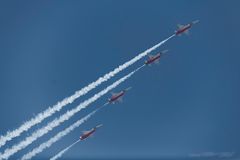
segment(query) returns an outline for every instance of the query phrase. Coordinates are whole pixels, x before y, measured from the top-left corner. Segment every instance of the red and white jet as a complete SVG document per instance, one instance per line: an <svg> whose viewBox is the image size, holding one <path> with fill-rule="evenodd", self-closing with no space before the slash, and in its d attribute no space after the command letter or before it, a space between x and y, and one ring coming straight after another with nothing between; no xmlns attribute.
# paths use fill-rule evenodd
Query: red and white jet
<svg viewBox="0 0 240 160"><path fill-rule="evenodd" d="M83 133L80 137L80 140L83 140L93 135L95 131L99 128L103 126L101 123L100 125L98 125L90 130L88 131L83 131Z"/></svg>
<svg viewBox="0 0 240 160"><path fill-rule="evenodd" d="M200 20L196 20L188 24L184 25L178 24L178 29L175 31L175 35L181 35L182 33L189 34L189 30L193 25L198 23L199 21Z"/></svg>
<svg viewBox="0 0 240 160"><path fill-rule="evenodd" d="M155 55L150 55L149 53L148 58L149 56L148 60L146 60L144 64L147 65L151 65L153 63L159 63L159 60L161 56L167 52L169 51L167 50L165 50Z"/></svg>
<svg viewBox="0 0 240 160"><path fill-rule="evenodd" d="M108 103L110 103L114 104L116 102L122 102L122 98L127 91L131 89L131 87L127 87L129 88L123 90L118 93L111 93L112 95L112 97L108 99Z"/></svg>

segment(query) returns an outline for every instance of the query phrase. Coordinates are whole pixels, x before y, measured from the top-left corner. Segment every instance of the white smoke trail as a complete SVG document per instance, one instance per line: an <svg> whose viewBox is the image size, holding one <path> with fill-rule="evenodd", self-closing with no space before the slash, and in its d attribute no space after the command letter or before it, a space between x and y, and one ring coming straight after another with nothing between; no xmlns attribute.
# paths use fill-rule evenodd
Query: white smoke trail
<svg viewBox="0 0 240 160"><path fill-rule="evenodd" d="M56 160L61 157L62 157L63 154L76 144L80 141L80 139L78 140L63 150L59 152L59 153L50 159L51 160Z"/></svg>
<svg viewBox="0 0 240 160"><path fill-rule="evenodd" d="M68 134L76 128L80 126L80 125L86 121L97 112L100 108L99 108L95 110L83 118L77 121L73 124L67 128L62 131L57 133L54 137L51 138L47 141L43 143L37 147L35 148L30 152L22 156L21 160L27 160L32 158L37 155L37 154L42 152L44 149L48 148L53 144L59 140L63 137Z"/></svg>
<svg viewBox="0 0 240 160"><path fill-rule="evenodd" d="M170 39L176 35L174 34L168 38L143 52L138 55L132 59L116 68L112 71L99 78L99 79L94 82L91 83L87 86L78 91L77 91L71 96L66 98L54 105L55 106L50 107L44 111L39 113L34 117L28 121L24 123L18 128L12 131L9 131L4 135L0 137L0 147L6 144L6 142L11 140L16 137L20 136L21 133L28 130L35 125L41 123L45 118L49 117L61 109L68 104L72 103L75 100L81 96L84 95L102 83L108 80L112 77L114 76L121 71L125 69L139 60L145 56L152 51L156 49Z"/></svg>
<svg viewBox="0 0 240 160"><path fill-rule="evenodd" d="M126 80L132 76L132 75L146 65L142 65L142 66L131 72L127 75L118 80L103 90L96 94L92 97L86 100L79 105L75 108L66 112L66 113L62 115L58 118L56 118L45 126L32 133L32 135L25 138L26 139L22 141L17 144L13 145L11 148L7 148L2 155L1 153L0 155L0 159L8 159L10 156L23 149L39 138L46 134L54 128L56 127L73 116L75 114L80 111L80 110L85 108L89 105L94 102L101 97L111 90L113 89Z"/></svg>

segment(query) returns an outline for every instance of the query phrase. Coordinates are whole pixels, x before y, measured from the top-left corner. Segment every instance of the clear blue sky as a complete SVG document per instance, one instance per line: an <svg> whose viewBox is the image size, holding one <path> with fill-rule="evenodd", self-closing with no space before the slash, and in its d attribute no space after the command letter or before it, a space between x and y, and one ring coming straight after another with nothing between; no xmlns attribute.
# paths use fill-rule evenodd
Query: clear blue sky
<svg viewBox="0 0 240 160"><path fill-rule="evenodd" d="M176 37L168 42L153 54L162 49L170 49L169 54L162 58L159 65L146 67L116 89L116 92L128 86L133 87L124 98L124 103L109 106L105 108L86 123L51 147L40 154L37 158L49 157L73 142L80 136L82 130L89 129L99 123L105 124L97 133L95 137L77 145L64 155L64 158L127 157L182 157L193 153L212 152L234 152L237 157L240 151L240 110L239 106L240 84L239 41L240 15L239 10L240 2L236 0L228 1L213 1L204 0L200 1L184 0L139 1L135 0L129 1L73 1L45 1L0 1L0 103L0 133L5 134L7 130L14 129L37 113L43 110L75 92L89 83L167 37L173 33L178 23L187 23L198 18L201 22L193 27L189 36ZM109 95L107 95L65 123L24 150L16 154L15 158L32 149L105 102ZM142 64L145 58L119 74L113 79L65 108L62 113L68 108L72 108L109 84ZM18 142L28 134L24 134L13 142ZM31 130L32 131L43 126L39 125Z"/></svg>

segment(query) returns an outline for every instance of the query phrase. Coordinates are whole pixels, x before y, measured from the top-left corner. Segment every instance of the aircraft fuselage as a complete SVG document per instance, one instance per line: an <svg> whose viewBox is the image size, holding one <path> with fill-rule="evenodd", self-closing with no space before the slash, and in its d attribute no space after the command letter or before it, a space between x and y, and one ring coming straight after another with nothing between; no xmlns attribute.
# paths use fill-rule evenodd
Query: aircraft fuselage
<svg viewBox="0 0 240 160"><path fill-rule="evenodd" d="M122 91L118 93L119 94L114 95L109 99L109 103L115 102L117 100L125 94L125 91Z"/></svg>
<svg viewBox="0 0 240 160"><path fill-rule="evenodd" d="M80 140L83 140L87 138L93 134L96 130L94 127L93 129L92 129L88 132L84 134L81 136L80 135Z"/></svg>
<svg viewBox="0 0 240 160"><path fill-rule="evenodd" d="M192 24L191 23L186 25L182 28L177 30L175 34L175 35L179 35L179 34L183 33L192 27Z"/></svg>
<svg viewBox="0 0 240 160"><path fill-rule="evenodd" d="M159 54L147 60L145 63L147 65L152 63L161 58L159 57L162 55Z"/></svg>

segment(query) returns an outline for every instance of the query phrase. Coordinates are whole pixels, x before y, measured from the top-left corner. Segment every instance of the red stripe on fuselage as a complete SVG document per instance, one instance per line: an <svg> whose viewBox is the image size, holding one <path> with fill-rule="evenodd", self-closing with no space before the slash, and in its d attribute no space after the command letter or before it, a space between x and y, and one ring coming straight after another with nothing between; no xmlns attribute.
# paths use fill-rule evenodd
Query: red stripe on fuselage
<svg viewBox="0 0 240 160"><path fill-rule="evenodd" d="M180 34L191 28L192 24L189 24L180 29L176 31L176 35Z"/></svg>
<svg viewBox="0 0 240 160"><path fill-rule="evenodd" d="M110 102L114 102L115 101L124 95L125 91L122 91L116 95L112 96L109 101Z"/></svg>
<svg viewBox="0 0 240 160"><path fill-rule="evenodd" d="M86 139L87 138L91 135L97 130L95 129L93 129L87 133L82 135L80 138L82 140Z"/></svg>
<svg viewBox="0 0 240 160"><path fill-rule="evenodd" d="M146 64L150 64L154 62L155 61L160 58L160 54L158 55L154 56L156 57L151 58L144 63Z"/></svg>

